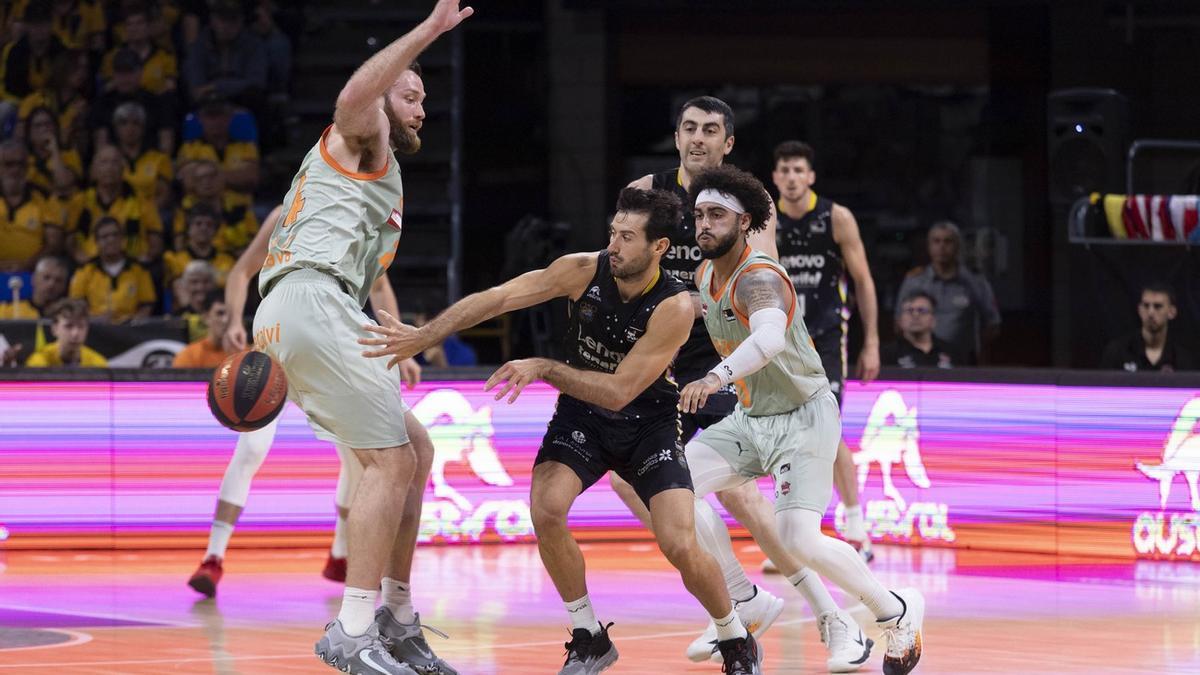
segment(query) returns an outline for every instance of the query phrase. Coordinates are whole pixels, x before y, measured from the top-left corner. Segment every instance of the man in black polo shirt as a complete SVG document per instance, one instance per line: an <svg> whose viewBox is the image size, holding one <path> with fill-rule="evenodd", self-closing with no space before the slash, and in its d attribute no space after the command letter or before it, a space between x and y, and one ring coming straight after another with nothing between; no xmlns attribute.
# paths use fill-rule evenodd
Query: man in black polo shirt
<svg viewBox="0 0 1200 675"><path fill-rule="evenodd" d="M1104 369L1122 369L1130 372L1192 370L1197 368L1196 356L1181 344L1179 339L1169 335L1169 322L1177 316L1173 290L1165 284L1155 282L1143 286L1137 312L1141 321L1140 330L1112 340L1105 349L1099 366Z"/></svg>
<svg viewBox="0 0 1200 675"><path fill-rule="evenodd" d="M893 342L883 347L881 360L884 365L898 366L905 368L951 368L954 364L951 345L934 336L936 303L931 295L921 290L915 290L902 300L898 320L900 333Z"/></svg>

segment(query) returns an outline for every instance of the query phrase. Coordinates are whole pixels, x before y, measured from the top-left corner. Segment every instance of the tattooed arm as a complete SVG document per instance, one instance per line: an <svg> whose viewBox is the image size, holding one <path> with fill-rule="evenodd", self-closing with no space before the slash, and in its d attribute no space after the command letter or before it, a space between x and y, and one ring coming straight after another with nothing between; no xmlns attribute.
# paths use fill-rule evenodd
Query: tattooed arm
<svg viewBox="0 0 1200 675"><path fill-rule="evenodd" d="M796 300L794 290L789 280L773 268L756 268L742 274L735 282L733 302L735 312L741 317L746 317L751 331L750 336L716 366L701 380L688 384L681 392L681 409L690 414L705 405L707 397L729 383L745 378L763 368L785 348L789 314L793 310Z"/></svg>

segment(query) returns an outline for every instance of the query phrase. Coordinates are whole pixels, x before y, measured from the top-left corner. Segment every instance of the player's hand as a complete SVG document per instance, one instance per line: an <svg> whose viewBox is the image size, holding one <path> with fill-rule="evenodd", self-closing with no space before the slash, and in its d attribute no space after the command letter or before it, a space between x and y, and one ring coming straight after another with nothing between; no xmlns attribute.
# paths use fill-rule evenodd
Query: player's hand
<svg viewBox="0 0 1200 675"><path fill-rule="evenodd" d="M17 356L23 346L19 342L18 344L12 345L0 352L0 367L15 367L20 365L17 359Z"/></svg>
<svg viewBox="0 0 1200 675"><path fill-rule="evenodd" d="M715 374L709 373L702 379L694 381L686 385L681 392L679 407L683 413L695 413L706 404L708 397L721 389L722 385Z"/></svg>
<svg viewBox="0 0 1200 675"><path fill-rule="evenodd" d="M459 8L460 0L439 0L426 21L439 35L451 30L473 14L473 7Z"/></svg>
<svg viewBox="0 0 1200 675"><path fill-rule="evenodd" d="M507 362L491 375L485 385L485 391L490 391L503 381L503 387L496 393L494 398L498 401L511 391L508 403L511 404L516 401L523 389L529 384L543 378L549 368L549 363L546 359L536 358L518 360Z"/></svg>
<svg viewBox="0 0 1200 675"><path fill-rule="evenodd" d="M413 358L408 358L399 362L399 372L402 380L405 384L407 389L412 390L421 382L422 368L420 364Z"/></svg>
<svg viewBox="0 0 1200 675"><path fill-rule="evenodd" d="M247 335L242 321L235 320L230 322L229 326L222 338L222 347L226 353L237 353L243 351L247 348Z"/></svg>
<svg viewBox="0 0 1200 675"><path fill-rule="evenodd" d="M879 350L878 346L873 346L867 345L862 349L857 367L857 373L863 384L868 384L874 380L879 376L881 365Z"/></svg>
<svg viewBox="0 0 1200 675"><path fill-rule="evenodd" d="M430 346L427 342L426 337L419 328L404 323L383 310L378 310L377 315L380 324L364 324L363 329L383 337L358 338L358 344L366 346L377 346L382 348L373 350L363 350L362 355L368 358L375 358L387 356L393 357L388 363L389 370L405 360L412 358Z"/></svg>

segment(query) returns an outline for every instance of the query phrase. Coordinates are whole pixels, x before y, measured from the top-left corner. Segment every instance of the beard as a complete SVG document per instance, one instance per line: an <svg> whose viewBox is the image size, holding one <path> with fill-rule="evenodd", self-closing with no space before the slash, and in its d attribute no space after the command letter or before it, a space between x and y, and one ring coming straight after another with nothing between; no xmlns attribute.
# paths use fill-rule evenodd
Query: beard
<svg viewBox="0 0 1200 675"><path fill-rule="evenodd" d="M620 269L615 265L610 258L610 268L614 278L623 280L635 277L643 273L649 266L651 261L651 257L648 253L644 258L636 260L631 260L625 259L620 261Z"/></svg>
<svg viewBox="0 0 1200 675"><path fill-rule="evenodd" d="M389 143L395 151L405 155L412 155L419 151L421 146L421 141L417 133L411 129L395 115L390 106L385 103L383 107L389 123Z"/></svg>
<svg viewBox="0 0 1200 675"><path fill-rule="evenodd" d="M708 235L717 241L711 245L711 248L706 248L703 244L697 243L700 248L702 258L710 260L720 258L729 252L736 244L740 235L740 231L734 230L726 239L718 239L713 235Z"/></svg>

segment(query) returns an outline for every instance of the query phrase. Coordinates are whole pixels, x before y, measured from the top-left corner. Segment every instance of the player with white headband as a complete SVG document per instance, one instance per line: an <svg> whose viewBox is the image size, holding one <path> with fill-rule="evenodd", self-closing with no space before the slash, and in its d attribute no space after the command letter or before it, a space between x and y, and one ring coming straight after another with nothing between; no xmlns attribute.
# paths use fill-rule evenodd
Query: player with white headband
<svg viewBox="0 0 1200 675"><path fill-rule="evenodd" d="M796 294L785 269L775 260L747 245L747 233L761 228L770 211L770 201L761 183L751 175L727 165L701 173L688 188L694 204L697 242L705 259L695 274L706 327L721 360L705 377L684 386L679 407L686 413L703 406L709 395L734 382L740 401L732 414L701 432L685 447L697 499L769 474L775 483L775 528L756 541L794 585L809 575L807 566L862 601L875 616L888 644L882 672L892 675L909 673L921 656L924 597L915 589L888 590L875 578L852 546L822 533L820 520L832 496L834 460L841 432L839 411L819 358L797 309ZM868 658L870 642L859 631L852 639L866 646L861 660L845 669L856 669ZM855 630L841 622L830 622L828 630ZM710 546L715 538L700 536L701 545ZM715 539L729 548L728 533ZM713 551L719 560L733 553Z"/></svg>

